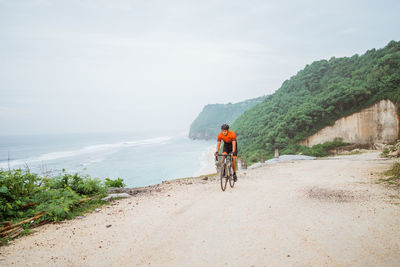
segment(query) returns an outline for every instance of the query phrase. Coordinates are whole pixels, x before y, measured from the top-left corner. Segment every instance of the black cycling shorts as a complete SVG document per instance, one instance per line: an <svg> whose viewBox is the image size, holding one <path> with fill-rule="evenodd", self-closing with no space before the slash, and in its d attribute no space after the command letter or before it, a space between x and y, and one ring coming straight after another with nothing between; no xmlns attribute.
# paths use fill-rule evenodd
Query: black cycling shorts
<svg viewBox="0 0 400 267"><path fill-rule="evenodd" d="M224 141L223 152L229 153L228 154L232 152L233 148L232 142L230 143L225 143ZM236 155L238 152L238 145L236 141Z"/></svg>

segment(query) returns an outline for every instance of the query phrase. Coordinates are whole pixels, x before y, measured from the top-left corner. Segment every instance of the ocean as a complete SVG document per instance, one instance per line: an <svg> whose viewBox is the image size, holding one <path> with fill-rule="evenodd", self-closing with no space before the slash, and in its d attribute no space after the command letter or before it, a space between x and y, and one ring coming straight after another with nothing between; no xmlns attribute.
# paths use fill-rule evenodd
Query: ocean
<svg viewBox="0 0 400 267"><path fill-rule="evenodd" d="M92 177L97 177L101 179L109 178L113 179L123 178L127 187L139 187L159 183L165 180L202 175L215 172L212 153L215 149L215 141L192 140L187 137L187 133L161 134L154 133L140 134L131 133L107 134L74 134L10 136L0 136L0 169L16 168L29 169L33 172L41 174L49 173L55 175L61 172L63 168L70 173L88 174Z"/></svg>

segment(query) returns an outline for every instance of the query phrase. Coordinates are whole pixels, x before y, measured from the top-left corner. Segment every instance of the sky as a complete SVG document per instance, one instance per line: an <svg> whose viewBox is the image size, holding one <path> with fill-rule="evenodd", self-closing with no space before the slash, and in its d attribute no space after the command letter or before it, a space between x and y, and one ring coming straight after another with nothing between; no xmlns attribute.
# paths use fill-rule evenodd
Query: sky
<svg viewBox="0 0 400 267"><path fill-rule="evenodd" d="M391 40L400 41L400 1L380 0L348 1L322 1L318 0L302 1L266 1L170 0L166 1L90 0L53 1L49 0L0 0L0 135L106 132L188 131L191 123L201 111L206 104L236 102L273 93L288 79L313 61L364 53L371 48L382 48Z"/></svg>

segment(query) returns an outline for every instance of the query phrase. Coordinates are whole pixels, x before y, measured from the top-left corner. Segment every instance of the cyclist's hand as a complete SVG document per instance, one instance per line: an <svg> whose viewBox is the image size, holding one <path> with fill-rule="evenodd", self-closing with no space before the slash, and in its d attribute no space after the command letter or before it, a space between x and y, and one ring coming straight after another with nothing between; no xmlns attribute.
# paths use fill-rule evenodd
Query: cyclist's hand
<svg viewBox="0 0 400 267"><path fill-rule="evenodd" d="M232 156L237 156L237 151L236 151L232 153L234 155Z"/></svg>
<svg viewBox="0 0 400 267"><path fill-rule="evenodd" d="M215 157L217 157L219 153L217 152L214 153Z"/></svg>

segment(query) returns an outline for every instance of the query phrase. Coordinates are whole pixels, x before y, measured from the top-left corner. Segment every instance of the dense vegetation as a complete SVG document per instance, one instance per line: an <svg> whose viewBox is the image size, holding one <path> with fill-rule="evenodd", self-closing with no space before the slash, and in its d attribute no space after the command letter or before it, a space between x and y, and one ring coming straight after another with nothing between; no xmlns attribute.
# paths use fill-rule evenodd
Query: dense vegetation
<svg viewBox="0 0 400 267"><path fill-rule="evenodd" d="M264 101L245 112L235 121L232 128L238 135L241 156L252 162L261 155L268 157L272 155L275 148L281 149L281 153L292 153L307 152L305 147L301 147L297 143L340 118L351 114L369 106L382 99L391 99L399 108L400 98L400 42L391 41L385 48L377 50L373 49L368 51L363 56L355 55L351 57L335 58L313 62L288 80L273 94L267 97Z"/></svg>
<svg viewBox="0 0 400 267"><path fill-rule="evenodd" d="M190 130L189 137L193 139L212 139L216 137L220 131L220 126L224 123L231 124L237 118L247 110L257 104L262 102L265 97L258 97L260 98L251 99L241 102L233 104L232 103L226 104L210 104L205 106L202 111L194 121L191 125Z"/></svg>
<svg viewBox="0 0 400 267"><path fill-rule="evenodd" d="M20 169L12 170L4 170L0 169L0 223L4 227L0 226L0 239L4 240L4 231L7 225L11 226L16 223L30 218L37 217L34 221L35 224L45 221L57 221L74 218L78 214L79 214L104 203L100 198L106 195L107 188L110 186L119 186L123 185L123 179L113 180L108 179L104 185L101 180L87 176L82 176L78 174L70 174L63 171L60 175L53 177L45 177L26 171ZM32 222L30 219L27 225L23 225L27 230Z"/></svg>

